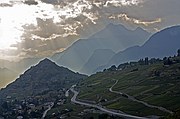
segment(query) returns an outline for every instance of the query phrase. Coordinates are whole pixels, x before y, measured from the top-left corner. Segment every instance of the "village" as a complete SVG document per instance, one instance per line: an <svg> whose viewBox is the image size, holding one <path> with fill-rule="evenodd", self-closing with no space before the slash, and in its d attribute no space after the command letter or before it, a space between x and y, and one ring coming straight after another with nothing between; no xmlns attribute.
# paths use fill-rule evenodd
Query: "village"
<svg viewBox="0 0 180 119"><path fill-rule="evenodd" d="M60 106L66 103L67 99L67 98L65 95L66 92L65 89L61 89L63 90L55 91L50 91L46 94L42 95L41 94L36 96L29 97L25 99L12 99L11 96L7 96L7 97L6 101L1 102L0 115L0 119L12 119L10 118L17 119L21 119L30 118L28 119L37 118L42 118L42 119L46 116L48 111L51 110L52 107L55 107ZM56 113L56 117L58 114L59 116L66 113L70 111L72 109L65 109L63 110L57 114ZM49 98L50 97L52 98Z"/></svg>

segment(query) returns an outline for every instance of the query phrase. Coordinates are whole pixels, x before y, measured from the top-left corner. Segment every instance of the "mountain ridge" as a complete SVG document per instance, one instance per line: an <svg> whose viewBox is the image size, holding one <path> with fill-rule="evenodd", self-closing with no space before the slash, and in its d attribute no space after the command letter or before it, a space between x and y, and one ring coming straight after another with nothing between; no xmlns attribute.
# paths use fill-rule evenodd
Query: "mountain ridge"
<svg viewBox="0 0 180 119"><path fill-rule="evenodd" d="M133 46L126 49L115 54L109 61L106 65L98 67L96 70L96 72L101 71L106 68L108 68L112 66L113 65L118 65L122 63L133 61L134 61L145 58L145 57L154 58L162 58L167 56L171 56L177 53L175 52L180 48L179 43L180 45L180 25L177 26L174 26L166 28L154 34L141 46Z"/></svg>
<svg viewBox="0 0 180 119"><path fill-rule="evenodd" d="M110 60L113 55L115 55L115 52L111 51L113 50L107 49L97 49L97 51L96 49L90 58L89 58L85 65L81 68L80 72L82 72L86 74L91 74L96 73L94 72L97 67L107 64L109 60Z"/></svg>
<svg viewBox="0 0 180 119"><path fill-rule="evenodd" d="M135 30L129 30L122 25L118 25L110 24L107 26L102 30L96 33L87 39L82 39L78 40L69 47L64 51L62 53L63 53L62 56L60 56L58 60L58 58L55 58L58 57L56 53L56 56L53 60L58 63L56 64L62 65L69 68L74 71L80 71L81 69L86 63L90 57L96 49L110 49L115 52L121 51L122 50L128 47L136 45L141 45L142 41L146 41L146 40L150 35L151 34L145 31L140 32L140 33ZM59 54L60 55L61 55L61 53Z"/></svg>
<svg viewBox="0 0 180 119"><path fill-rule="evenodd" d="M109 62L108 65L109 66L113 64L117 65L124 62L132 61L147 57L151 58L153 57L157 58L162 58L166 56L171 56L176 53L176 51L180 48L179 43L180 45L180 26L173 26L164 29L156 33L150 37L148 41L141 46L136 46L128 48L126 50L119 52L114 56L112 58Z"/></svg>

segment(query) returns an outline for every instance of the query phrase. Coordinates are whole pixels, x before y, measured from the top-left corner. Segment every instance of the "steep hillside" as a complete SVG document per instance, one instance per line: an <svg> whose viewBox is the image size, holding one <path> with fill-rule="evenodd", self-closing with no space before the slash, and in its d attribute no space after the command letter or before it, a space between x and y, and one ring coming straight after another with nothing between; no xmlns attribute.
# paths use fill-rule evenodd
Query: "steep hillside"
<svg viewBox="0 0 180 119"><path fill-rule="evenodd" d="M66 68L62 67L60 67L53 62L48 59L45 59L41 61L35 66L33 66L29 69L23 74L14 82L10 84L4 89L3 88L0 92L0 98L7 98L5 97L10 96L13 98L23 98L21 97L27 98L27 96L34 96L40 93L41 93L52 90L58 90L63 88L67 88L73 84L77 83L80 80L86 77L85 75L80 75L82 74L75 73Z"/></svg>
<svg viewBox="0 0 180 119"><path fill-rule="evenodd" d="M141 116L151 116L149 115L164 116L170 114L173 112L178 110L180 106L179 99L180 101L180 57L174 57L163 61L158 59L152 59L147 61L147 65L145 59L138 62L134 62L122 64L117 68L113 66L109 69L103 72L100 72L91 76L79 84L76 89L80 91L78 97L80 100L84 100L95 103L104 107L111 109L119 110L129 114ZM166 64L167 62L168 60L169 64Z"/></svg>

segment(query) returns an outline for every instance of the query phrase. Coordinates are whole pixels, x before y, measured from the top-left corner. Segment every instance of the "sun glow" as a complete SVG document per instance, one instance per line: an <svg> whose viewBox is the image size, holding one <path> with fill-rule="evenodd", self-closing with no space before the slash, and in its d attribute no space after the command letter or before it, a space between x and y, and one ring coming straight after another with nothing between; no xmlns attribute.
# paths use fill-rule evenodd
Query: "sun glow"
<svg viewBox="0 0 180 119"><path fill-rule="evenodd" d="M25 5L15 5L12 7L6 7L0 8L0 20L0 49L9 49L13 48L11 45L21 41L20 38L23 33L23 29L22 26L26 24L35 23L36 23L35 19L32 18L34 17L28 17L33 14L29 7L25 7Z"/></svg>
<svg viewBox="0 0 180 119"><path fill-rule="evenodd" d="M83 2L87 3L83 6L84 5L79 5L81 2L81 0L78 1L73 4L73 6L71 6L67 5L65 8L55 9L53 5L49 4L43 3L40 1L38 1L38 5L28 5L21 3L21 0L13 5L11 6L9 0L5 0L7 1L0 2L0 4L4 3L9 4L9 7L0 7L0 50L13 49L15 49L15 47L12 47L12 45L18 43L16 42L21 42L21 36L23 35L24 31L24 30L23 26L26 25L33 24L35 27L37 24L37 18L44 19L49 19L53 18L53 22L58 23L69 18L74 18L81 14L83 8L86 7L89 9L87 6L90 6L89 3L84 0ZM63 18L63 19L61 18L62 16Z"/></svg>
<svg viewBox="0 0 180 119"><path fill-rule="evenodd" d="M12 47L12 45L18 43L16 42L21 42L21 36L23 35L24 31L24 30L23 26L32 24L36 26L37 24L37 20L35 19L39 18L43 19L54 18L54 20L58 21L55 13L52 13L53 5L50 5L39 2L39 4L35 6L36 5L28 5L21 3L15 4L11 7L0 7L0 50L13 49L15 49L15 47ZM5 2L8 3L8 1Z"/></svg>
<svg viewBox="0 0 180 119"><path fill-rule="evenodd" d="M92 9L93 9L93 3L88 0L78 0L70 3L65 1L64 5L58 4L59 5L48 4L44 3L39 0L35 0L36 4L31 4L33 5L28 4L24 4L24 0L15 0L17 1L9 0L2 0L4 1L0 1L0 6L1 4L0 11L0 50L12 49L16 49L11 45L18 43L16 42L21 42L22 36L24 32L24 30L23 26L26 25L33 24L35 27L37 24L37 18L44 19L53 19L54 24L55 23L59 23L64 22L68 19L71 18L76 18L81 15L82 15L88 19L95 25L99 15L91 12L86 12L88 11ZM132 0L128 1L124 0L114 0L110 1L108 0L106 3L106 7L110 4L114 6L128 6L135 5L139 3L137 0ZM104 5L104 2L100 0L100 4ZM73 31L73 33L75 32L77 31Z"/></svg>

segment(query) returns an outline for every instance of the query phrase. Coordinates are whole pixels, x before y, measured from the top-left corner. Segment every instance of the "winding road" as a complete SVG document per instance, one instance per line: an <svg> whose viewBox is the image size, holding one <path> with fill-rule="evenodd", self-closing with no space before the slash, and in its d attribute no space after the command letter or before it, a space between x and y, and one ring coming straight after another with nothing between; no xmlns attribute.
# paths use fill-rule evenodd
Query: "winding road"
<svg viewBox="0 0 180 119"><path fill-rule="evenodd" d="M114 111L113 109L113 111L109 109L103 107L99 105L92 104L79 101L77 101L77 95L80 93L74 90L75 85L73 85L70 89L70 91L74 93L74 95L71 99L71 100L73 103L81 105L95 108L107 113L113 115L115 115L129 119L147 119L149 118L135 116L123 113L124 112Z"/></svg>
<svg viewBox="0 0 180 119"><path fill-rule="evenodd" d="M136 99L132 96L128 95L128 94L117 91L115 91L112 89L118 82L118 80L114 79L112 79L116 81L109 89L110 92L122 95L125 95L128 99L133 101L136 102L140 103L146 106L151 108L155 108L160 110L164 112L166 112L172 114L173 114L173 112L163 107L157 106L156 106L149 104L146 102L139 100Z"/></svg>
<svg viewBox="0 0 180 119"><path fill-rule="evenodd" d="M46 117L48 110L49 112L54 105L53 101L48 107L49 108L45 110L42 117L40 118L43 119Z"/></svg>

